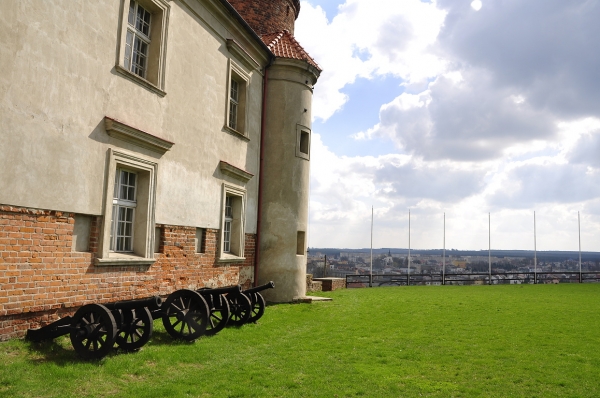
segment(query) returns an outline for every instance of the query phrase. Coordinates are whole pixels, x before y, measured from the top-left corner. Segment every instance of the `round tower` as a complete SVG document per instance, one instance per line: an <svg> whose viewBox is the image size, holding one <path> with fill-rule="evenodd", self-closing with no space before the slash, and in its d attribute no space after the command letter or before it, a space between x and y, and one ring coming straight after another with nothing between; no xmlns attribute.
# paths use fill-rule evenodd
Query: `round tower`
<svg viewBox="0 0 600 398"><path fill-rule="evenodd" d="M266 72L265 102L265 125L261 151L262 155L261 180L260 251L258 273L258 283L263 284L271 280L275 282L276 288L265 292L266 300L274 302L289 302L306 296L306 277L309 188L311 133L311 115L313 88L321 72L320 68L289 32L284 31L277 34L265 35L263 39L276 57Z"/></svg>
<svg viewBox="0 0 600 398"><path fill-rule="evenodd" d="M265 70L264 114L261 150L259 224L259 249L257 275L257 283L262 285L270 281L275 281L275 288L264 291L265 299L272 302L287 302L306 297L306 273L310 163L311 115L313 88L322 70L296 40L293 35L295 22L300 10L300 0L227 0L232 5L269 48L274 56L273 62Z"/></svg>
<svg viewBox="0 0 600 398"><path fill-rule="evenodd" d="M293 35L295 22L300 12L300 4L299 0L227 0L238 12L255 32L260 36L270 33L279 32L287 30Z"/></svg>

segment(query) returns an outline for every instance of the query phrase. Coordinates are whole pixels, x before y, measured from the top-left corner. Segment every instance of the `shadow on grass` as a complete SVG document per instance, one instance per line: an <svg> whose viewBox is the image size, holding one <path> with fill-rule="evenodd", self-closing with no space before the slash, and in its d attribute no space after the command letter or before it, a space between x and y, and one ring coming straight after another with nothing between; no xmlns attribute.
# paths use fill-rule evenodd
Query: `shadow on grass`
<svg viewBox="0 0 600 398"><path fill-rule="evenodd" d="M51 362L61 366L74 363L95 363L100 364L104 358L118 356L118 355L135 353L140 350L125 350L120 348L115 344L114 348L104 357L96 359L84 359L78 356L72 347L68 336L61 336L53 339L38 341L25 340L29 352L33 354L29 361L34 364ZM196 340L190 341L186 341L182 339L175 339L165 331L159 330L154 330L149 342L143 347L168 346L186 346L194 344ZM201 336L197 340L210 338L213 336ZM233 328L239 328L242 326L234 327Z"/></svg>

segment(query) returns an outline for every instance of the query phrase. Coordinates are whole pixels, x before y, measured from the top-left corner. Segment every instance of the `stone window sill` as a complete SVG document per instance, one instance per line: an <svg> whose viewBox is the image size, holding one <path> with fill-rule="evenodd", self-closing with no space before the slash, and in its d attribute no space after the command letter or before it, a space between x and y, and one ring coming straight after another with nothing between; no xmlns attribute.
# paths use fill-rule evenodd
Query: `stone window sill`
<svg viewBox="0 0 600 398"><path fill-rule="evenodd" d="M217 261L220 263L238 263L246 261L245 257L239 257L231 254L223 253L219 259Z"/></svg>
<svg viewBox="0 0 600 398"><path fill-rule="evenodd" d="M96 266L121 266L144 265L150 266L157 260L154 258L146 258L130 254L118 253L110 253L109 258L96 258Z"/></svg>
<svg viewBox="0 0 600 398"><path fill-rule="evenodd" d="M125 77L132 81L141 85L147 89L157 94L161 97L166 96L166 92L160 88L149 81L131 72L120 65L115 66L116 71Z"/></svg>
<svg viewBox="0 0 600 398"><path fill-rule="evenodd" d="M238 137L243 140L248 141L250 141L250 138L244 134L234 129L233 129L227 125L224 125L224 130Z"/></svg>

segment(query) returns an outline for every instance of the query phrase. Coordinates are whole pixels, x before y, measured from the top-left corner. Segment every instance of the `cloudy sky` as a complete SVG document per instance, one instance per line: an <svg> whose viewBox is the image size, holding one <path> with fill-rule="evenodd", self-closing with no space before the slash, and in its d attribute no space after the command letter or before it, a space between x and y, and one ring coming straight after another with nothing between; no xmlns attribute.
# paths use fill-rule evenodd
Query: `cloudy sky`
<svg viewBox="0 0 600 398"><path fill-rule="evenodd" d="M537 218L537 250L578 250L578 211L581 215L581 242L583 251L600 251L600 27L600 0L303 0L295 36L324 69L314 93L309 243L311 247L361 248L370 246L371 206L374 206L374 247L408 247L408 215L411 211L411 248L432 249L443 247L443 226L446 215L446 249L488 249L488 212L491 216L491 249L532 249L534 245L534 210Z"/></svg>

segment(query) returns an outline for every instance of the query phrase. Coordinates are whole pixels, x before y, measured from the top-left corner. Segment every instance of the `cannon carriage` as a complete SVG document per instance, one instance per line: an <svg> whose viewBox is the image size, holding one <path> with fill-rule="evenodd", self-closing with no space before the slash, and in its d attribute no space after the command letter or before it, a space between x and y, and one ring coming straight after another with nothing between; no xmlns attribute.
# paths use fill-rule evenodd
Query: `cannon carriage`
<svg viewBox="0 0 600 398"><path fill-rule="evenodd" d="M74 349L83 359L99 359L105 356L116 346L126 351L134 351L145 345L151 338L153 331L153 320L161 319L166 330L173 338L192 341L204 335L215 335L228 324L239 326L247 322L256 322L264 312L264 301L258 292L274 286L272 283L243 291L240 285L214 289L204 288L197 290L181 289L172 293L164 300L158 296L143 299L119 301L105 304L87 304L79 308L73 316L67 316L41 328L28 330L26 338L33 341L43 341L69 334Z"/></svg>
<svg viewBox="0 0 600 398"><path fill-rule="evenodd" d="M74 349L80 356L86 359L100 358L108 354L115 344L126 351L131 351L139 348L148 342L152 334L153 324L150 309L160 308L163 302L162 298L156 296L146 299L122 301L106 304L88 304L79 308L73 316L67 316L57 321L38 329L29 329L26 336L29 340L36 341L46 340L69 334Z"/></svg>

